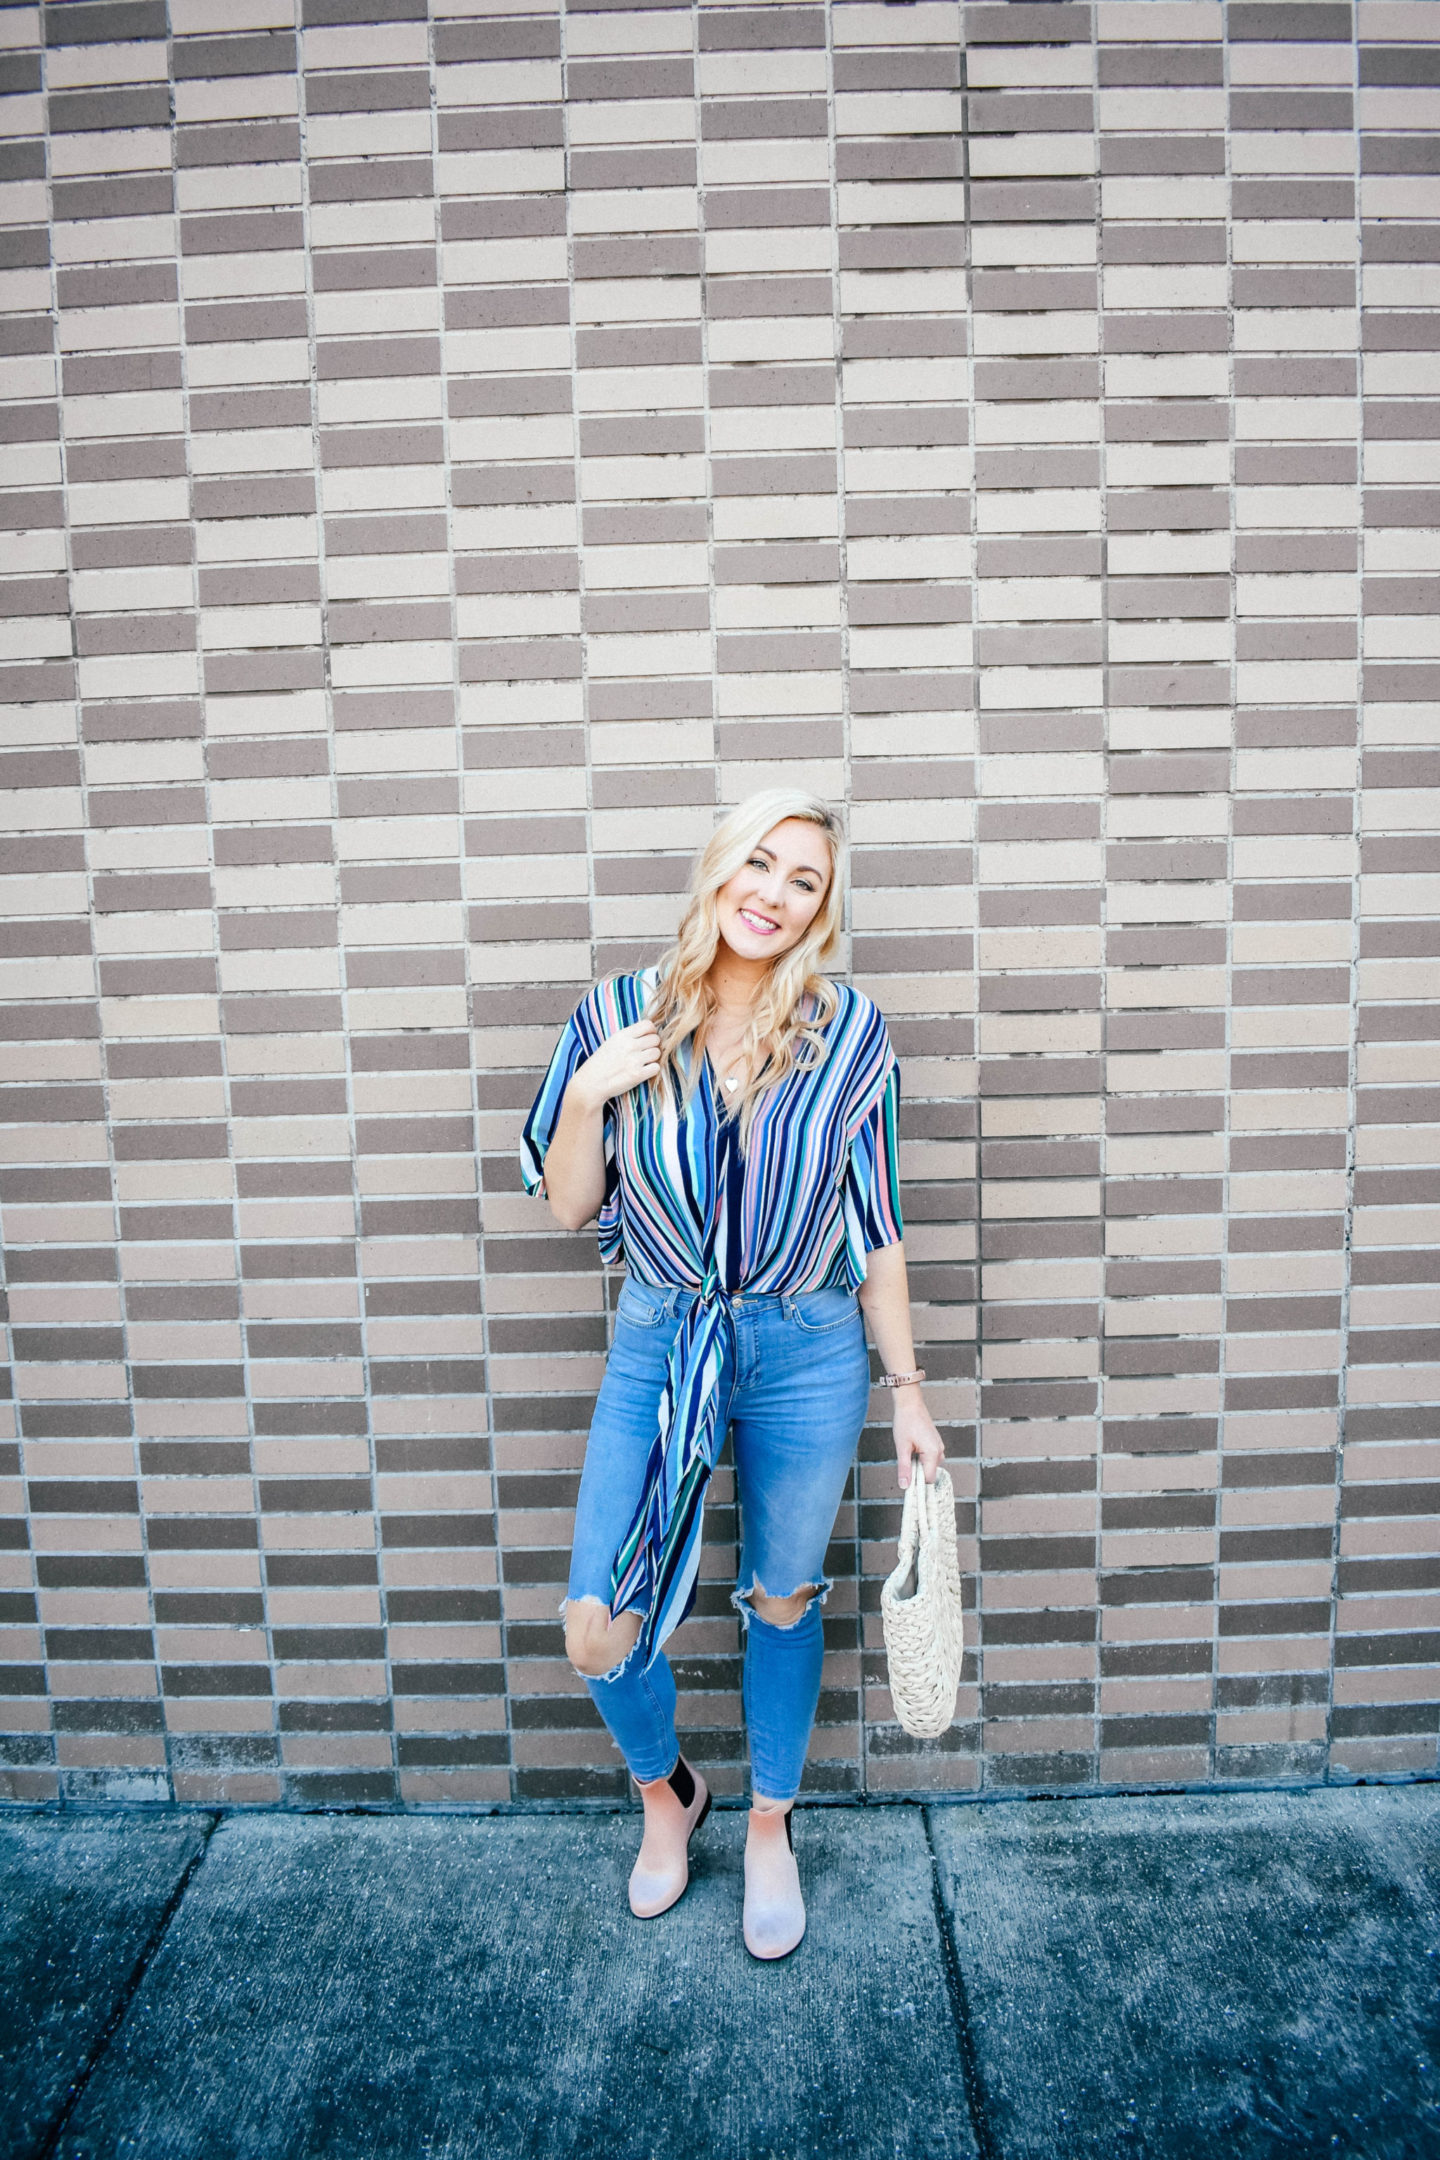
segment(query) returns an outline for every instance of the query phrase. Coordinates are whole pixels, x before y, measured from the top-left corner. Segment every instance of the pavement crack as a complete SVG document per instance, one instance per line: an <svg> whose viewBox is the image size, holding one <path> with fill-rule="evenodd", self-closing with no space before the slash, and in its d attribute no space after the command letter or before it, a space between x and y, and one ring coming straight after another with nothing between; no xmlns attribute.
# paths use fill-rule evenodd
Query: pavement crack
<svg viewBox="0 0 1440 2160"><path fill-rule="evenodd" d="M217 1812L207 1816L197 1848L185 1866L115 2000L110 2013L67 2090L64 2101L46 2136L34 2149L33 2160L54 2160L68 2123L125 2018L153 1960L165 1938L221 1819Z"/></svg>
<svg viewBox="0 0 1440 2160"><path fill-rule="evenodd" d="M939 1858L933 1840L929 1808L922 1806L920 1810L931 1867L932 1897L940 1944L942 1961L960 2061L970 2123L979 2160L1002 2160L987 2114L983 2080L966 1987L955 1944L952 1923L944 1899Z"/></svg>

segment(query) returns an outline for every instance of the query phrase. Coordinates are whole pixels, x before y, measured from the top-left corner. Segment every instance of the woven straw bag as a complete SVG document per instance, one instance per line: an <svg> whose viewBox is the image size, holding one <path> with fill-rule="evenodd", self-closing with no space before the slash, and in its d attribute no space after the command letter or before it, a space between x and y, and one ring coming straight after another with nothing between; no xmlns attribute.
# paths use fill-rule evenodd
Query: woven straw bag
<svg viewBox="0 0 1440 2160"><path fill-rule="evenodd" d="M933 1485L926 1485L917 1459L906 1492L900 1532L898 1564L882 1588L881 1607L894 1711L904 1730L915 1738L934 1738L946 1731L954 1716L964 1648L962 1595L956 1536L954 1492L949 1475L942 1466Z"/></svg>

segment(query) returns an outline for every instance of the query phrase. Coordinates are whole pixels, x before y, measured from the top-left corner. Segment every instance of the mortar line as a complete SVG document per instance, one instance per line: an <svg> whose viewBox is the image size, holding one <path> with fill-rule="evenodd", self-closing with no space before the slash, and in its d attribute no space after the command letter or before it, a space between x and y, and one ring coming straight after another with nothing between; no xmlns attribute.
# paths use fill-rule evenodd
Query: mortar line
<svg viewBox="0 0 1440 2160"><path fill-rule="evenodd" d="M106 1128L106 1167L110 1182L110 1218L117 1261L117 1299L125 1384L124 1402L130 1413L131 1463L138 1497L140 1489L140 1462L133 1407L133 1375L121 1264L120 1208L108 1060L100 992L100 955L96 946L95 865L84 743L73 526L69 481L64 382L63 319L58 296L58 267L54 261L55 185L53 146L48 128L43 136L45 210L49 237L48 289L59 483L62 501L60 530L72 681L73 737L79 773L81 872L91 967L91 995L96 1015L96 1071ZM31 1475L25 1384L15 1380L13 1281L10 1273L12 1245L8 1203L0 1209L0 1249L4 1255L3 1287L6 1300L4 1344L12 1375L10 1416L21 1477ZM49 1770L54 1778L54 1807L66 1808L68 1797L57 1727L53 1678L48 1657L42 1660ZM155 1632L144 1515L139 1517L141 1559L157 1699L161 1694L161 1678ZM42 1586L33 1535L26 1533L37 1636L44 1648ZM49 98L49 54L41 19L37 31L42 99Z"/></svg>
<svg viewBox="0 0 1440 2160"><path fill-rule="evenodd" d="M47 227L50 238L48 311L51 319L60 497L62 504L60 528L73 679L72 685L73 737L79 768L81 871L85 889L85 919L90 940L91 990L96 1016L96 1078L101 1091L105 1126L105 1163L110 1185L110 1216L116 1265L115 1277L124 1382L123 1402L130 1415L129 1448L137 1499L138 1556L142 1565L146 1606L145 1624L152 1640L149 1662L154 1671L155 1700L164 1711L163 1675L154 1606L154 1587L148 1538L149 1520L144 1508L141 1445L138 1422L124 1258L126 1241L123 1230L120 1166L117 1157L110 1060L112 1043L105 1030L96 895L96 847L97 829L91 817L91 797L100 784L91 780L86 754L79 632L84 611L76 605L75 517L69 473L70 442L67 426L65 380L64 311L58 289L59 266L55 260L54 237L56 229L54 147L48 120L42 136ZM43 1655L44 1696L50 1720L45 1732L51 1743L50 1767L55 1775L55 1806L64 1809L70 1804L66 1764L62 1761L61 1734L56 1722L57 1705L51 1656ZM17 1390L12 1376L11 1418L18 1455L28 1477L32 1443L45 1436L27 1432L26 1407L38 1407L39 1398L27 1402L23 1385ZM173 77L171 70L169 116L165 126L169 147L172 217L179 228ZM44 1611L39 1552L34 1549L33 1535L29 1537L31 1582L35 1602L36 1628L44 1647ZM42 95L49 104L50 48L45 38L42 17L39 40ZM161 1725L161 1772L173 1800L174 1793L169 1732ZM187 508L191 501L188 395L183 386ZM176 349L184 376L183 292L177 298ZM14 1313L7 1305L6 1345L14 1375ZM196 656L199 669L199 620L195 570L192 557L192 598L196 603ZM165 37L168 70L172 36L167 3ZM213 845L210 838L208 782L206 786L207 848ZM80 1701L107 1700L91 1690ZM56 1085L53 1077L36 1085ZM11 1286L6 1262L6 1289ZM71 1402L87 1399L71 1396Z"/></svg>
<svg viewBox="0 0 1440 2160"><path fill-rule="evenodd" d="M1227 602L1229 622L1228 686L1229 724L1227 745L1224 920L1223 925L1224 961L1222 1156L1220 1163L1219 1294L1215 1413L1216 1427L1212 1548L1207 1766L1210 1777L1218 1778L1224 1640L1220 1629L1224 1604L1221 1560L1229 1434L1226 1396L1232 1295L1231 1280L1232 1167L1235 1138L1235 821L1239 774L1240 691L1238 671L1239 599L1238 442L1236 380L1235 176L1231 100L1233 93L1231 44L1227 17L1218 28L1225 111L1223 142L1226 355Z"/></svg>
<svg viewBox="0 0 1440 2160"><path fill-rule="evenodd" d="M65 2131L94 2074L105 2057L169 1931L222 1818L220 1811L209 1813L198 1846L187 1863L117 1995L109 2015L87 2053L43 2142L36 2148L34 2160L53 2160Z"/></svg>
<svg viewBox="0 0 1440 2160"><path fill-rule="evenodd" d="M481 1406L492 1525L498 1525L495 1449L496 1426L489 1297L485 1263L486 1201L484 1108L480 1098L480 1070L475 1044L479 1003L485 985L475 972L469 880L466 719L459 608L454 452L450 395L452 372L446 304L444 219L445 195L439 125L439 64L435 15L427 11L426 60L429 88L429 152L433 243L436 251L439 420L446 529L446 592L451 662L450 683L457 792L457 859L468 1100L475 1167L476 1222L474 1248L483 1385L474 1395ZM497 1526L493 1548L499 1661L504 1680L506 1780L513 1792L510 1666L504 1595L504 1553ZM372 1385L369 1417L376 1468L377 1567L381 1615L386 1637L387 1685L394 1673L378 1482L380 1471ZM393 1687L388 1700L396 1796L404 1807L404 1764ZM362 1253L359 1262L359 1305L366 1355L367 1385L371 1377L368 1290ZM450 1593L484 1590L485 1584L450 1582ZM455 1765L451 1772L463 1776L482 1766ZM464 1436L472 1444L483 1436L468 1431Z"/></svg>
<svg viewBox="0 0 1440 2160"><path fill-rule="evenodd" d="M961 1810L1023 1807L1038 1801L1082 1805L1103 1800L1231 1799L1262 1794L1301 1796L1322 1792L1421 1787L1440 1783L1440 1771L1430 1769L1253 1780L1206 1779L1134 1781L1123 1784L1061 1785L939 1791L920 1787L806 1796L805 1807L822 1810L919 1808ZM220 1803L214 1810L220 1817L265 1818L289 1822L322 1816L331 1820L363 1818L421 1821L443 1817L481 1820L551 1817L590 1819L630 1812L630 1801L572 1798L388 1804L366 1802L279 1807L263 1803ZM68 1805L53 1801L0 1803L0 1823L117 1814L113 1803ZM196 1812L167 1803L124 1810L136 1817ZM739 1810L749 1805L744 1796L715 1794L715 1811Z"/></svg>
<svg viewBox="0 0 1440 2160"><path fill-rule="evenodd" d="M844 322L840 276L840 218L838 188L838 135L835 100L835 46L833 10L828 4L824 10L827 147L827 171L830 205L831 345L835 426L837 573L838 620L840 643L839 711L847 845L852 847L851 830L853 803L853 765L847 529L847 484L845 458L845 405L843 392ZM857 1793L865 1791L868 1780L867 1696L862 1525L865 1465L863 1433L846 1482L855 1520L850 1544L855 1588L854 1649L858 1711L854 1736ZM854 980L854 911L853 880L847 880L842 928L846 974Z"/></svg>
<svg viewBox="0 0 1440 2160"><path fill-rule="evenodd" d="M319 309L315 282L308 65L302 20L297 21L296 83L301 217L305 236L303 273L313 478L315 483L315 559L319 584L323 727L328 770L331 892L335 926L342 1069L352 1222L349 1243L354 1257L355 1311L363 1379L363 1441L374 1554L376 1599L382 1640L379 1657L388 1712L392 1790L398 1795L398 1742L395 1734L393 1653L386 1592L374 1414L375 1402L365 1289L365 1198L359 1158L354 1059L356 1042L343 905L339 749L335 710L333 607L328 549L326 483L322 446L324 428L319 371ZM270 1561L276 1550L265 1536L265 1514L262 1506L255 1515L262 1543L264 1612L270 1651L271 1692L277 1744L276 1772L284 1792L295 1774L287 1761L281 1720L283 1663L276 1653ZM333 1774L345 1776L354 1766L335 1763ZM248 1352L251 1322L247 1312L243 1337ZM239 1221L237 1172L237 1243L243 1252ZM318 1028L306 1039L322 1039ZM322 1230L316 1240L328 1243Z"/></svg>
<svg viewBox="0 0 1440 2160"><path fill-rule="evenodd" d="M715 462L710 341L710 288L708 264L708 178L705 161L703 54L702 48L700 0L694 0L691 10L692 115L695 156L695 229L697 248L698 405L702 439L704 514L710 732L709 766L716 824L737 804L727 803L720 731L725 722L719 661L719 589L716 572ZM717 1472L730 1480L735 1528L729 1545L731 1578L738 1584L743 1534L733 1444L727 1426L716 1462ZM734 1628L735 1656L743 1671L745 1644L737 1615L726 1611L725 1626ZM747 1729L740 1796L746 1796L749 1758ZM696 760L697 769L704 771L704 760Z"/></svg>
<svg viewBox="0 0 1440 2160"><path fill-rule="evenodd" d="M921 1805L920 1813L930 1865L932 1901L939 1938L941 1960L965 2092L967 2110L979 2160L1000 2160L1000 2152L987 2115L983 2075L975 2042L969 1999L952 1928L952 1916L946 1904L939 1859L933 1839L929 1805Z"/></svg>
<svg viewBox="0 0 1440 2160"><path fill-rule="evenodd" d="M1109 384L1105 297L1104 141L1101 116L1099 60L1102 40L1098 19L1092 15L1091 54L1092 135L1094 144L1094 220L1097 344L1097 531L1099 540L1100 712L1102 787L1098 806L1100 855L1098 884L1100 996L1097 1089L1100 1118L1097 1137L1099 1174L1098 1332L1094 1438L1093 1526L1097 1604L1104 1571L1105 1427L1110 1407L1106 1352L1109 1320L1107 1196L1112 1173L1108 1147L1110 1027L1110 846L1111 764L1113 752L1108 435ZM1091 1748L1098 1781L1104 1757L1105 1609L1097 1611L1091 1664L1092 1684Z"/></svg>
<svg viewBox="0 0 1440 2160"><path fill-rule="evenodd" d="M235 1143L234 1072L225 1014L225 992L221 890L209 751L214 741L205 672L206 650L201 553L202 521L196 512L195 444L192 423L192 375L182 262L180 266L177 345L183 418L187 511L191 534L191 591L195 625L196 697L199 715L200 779L205 801L205 869L210 888L209 910L216 993L216 1028L228 1169L228 1203L231 1214L229 1244L236 1298L235 1319L243 1396L243 1435L248 1455L252 1513L258 1527L262 1522L254 1390L243 1264L242 1203ZM181 1735L171 1728L155 1610L156 1589L149 1542L150 1521L141 1502L141 1533L149 1605L156 1642L157 1692L162 1709L165 1763L172 1799L183 1805L176 1783L176 1762ZM276 1654L268 1585L257 1529L255 1588L260 1598L271 1721L262 1735L273 1739L278 1793L284 1791L278 1697L274 1685ZM171 154L172 210L177 238L184 211L184 172L179 162L178 123L174 100L176 38L173 3L166 6L167 65L171 84ZM129 1366L139 1490L143 1493L139 1406L133 1395L133 1363ZM120 1269L127 1358L130 1340L129 1291L122 1257ZM214 1781L213 1798L222 1797L228 1780L223 1770ZM303 151L300 160L301 187L305 188ZM121 1205L117 1172L116 1205Z"/></svg>
<svg viewBox="0 0 1440 2160"><path fill-rule="evenodd" d="M963 272L965 352L962 361L962 398L966 414L970 461L966 500L969 530L967 576L970 621L971 793L969 843L971 1037L969 1053L974 1120L973 1313L974 1332L973 1403L973 1503L974 1591L970 1653L974 1657L976 1791L986 1788L984 1642L980 1544L986 1424L983 1412L985 1291L984 1286L984 1103L981 1081L984 1042L980 1004L981 958L981 889L979 854L979 787L983 742L980 648L979 508L974 283L975 225L973 207L968 47L962 10L958 30L960 180L965 258ZM962 1641L962 1684L965 1652Z"/></svg>
<svg viewBox="0 0 1440 2160"><path fill-rule="evenodd" d="M1323 1730L1325 1777L1333 1776L1335 1692L1348 1418L1349 1342L1352 1323L1353 1249L1358 1142L1358 1096L1360 1084L1361 954L1363 931L1363 858L1365 723L1365 581L1366 565L1365 476L1365 345L1359 330L1364 314L1364 186L1360 100L1359 28L1352 16L1350 89L1353 102L1353 211L1357 320L1354 416L1356 451L1356 552L1354 606L1356 635L1355 754L1351 785L1350 949L1347 970L1348 1019L1345 1152L1339 1321L1337 1332L1337 1392L1328 1629Z"/></svg>

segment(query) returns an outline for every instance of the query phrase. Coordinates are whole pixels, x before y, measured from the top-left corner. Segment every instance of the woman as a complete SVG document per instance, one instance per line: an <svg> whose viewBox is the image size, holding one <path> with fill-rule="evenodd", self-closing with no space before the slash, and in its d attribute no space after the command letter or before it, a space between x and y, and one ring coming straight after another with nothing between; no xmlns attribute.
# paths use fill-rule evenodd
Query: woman
<svg viewBox="0 0 1440 2160"><path fill-rule="evenodd" d="M735 1602L745 1636L743 1687L753 1788L745 1857L744 1942L757 1958L785 1956L806 1926L790 1825L821 1684L823 1559L869 1403L866 1325L887 1370L901 1486L917 1457L933 1481L944 1447L921 1395L911 1335L895 1161L898 1071L882 1017L866 996L820 973L837 950L843 919L843 848L838 818L800 790L754 794L724 819L699 858L676 942L660 965L598 984L581 1002L560 1039L522 1136L524 1182L569 1230L598 1217L601 1257L628 1270L582 1473L565 1616L566 1647L642 1792L645 1829L629 1893L637 1917L664 1912L686 1889L688 1840L711 1804L703 1778L678 1753L675 1684L661 1646L693 1604L705 1483L731 1426L744 1541Z"/></svg>

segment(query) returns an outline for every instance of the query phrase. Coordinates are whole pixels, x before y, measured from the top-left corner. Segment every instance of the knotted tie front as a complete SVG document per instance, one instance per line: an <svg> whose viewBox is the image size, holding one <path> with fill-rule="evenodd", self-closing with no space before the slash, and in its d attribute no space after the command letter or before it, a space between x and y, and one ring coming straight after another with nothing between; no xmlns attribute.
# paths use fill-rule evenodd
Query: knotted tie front
<svg viewBox="0 0 1440 2160"><path fill-rule="evenodd" d="M669 1357L641 1499L612 1567L611 1613L637 1608L645 1614L641 1637L646 1668L693 1606L702 1534L704 1495L725 1433L719 1422L720 1393L726 1361L735 1357L735 1322L731 1299L741 1289L744 1172L737 1118L721 1114L717 1137L714 1197L702 1259L704 1281L681 1323Z"/></svg>
<svg viewBox="0 0 1440 2160"><path fill-rule="evenodd" d="M658 1430L648 1458L642 1497L611 1567L611 1614L638 1608L645 1616L640 1638L647 1668L693 1606L702 1534L704 1498L723 1433L717 1434L721 1382L726 1360L734 1357L735 1325L729 1294L722 1288L713 1258L704 1285L684 1315L670 1353L659 1405Z"/></svg>

